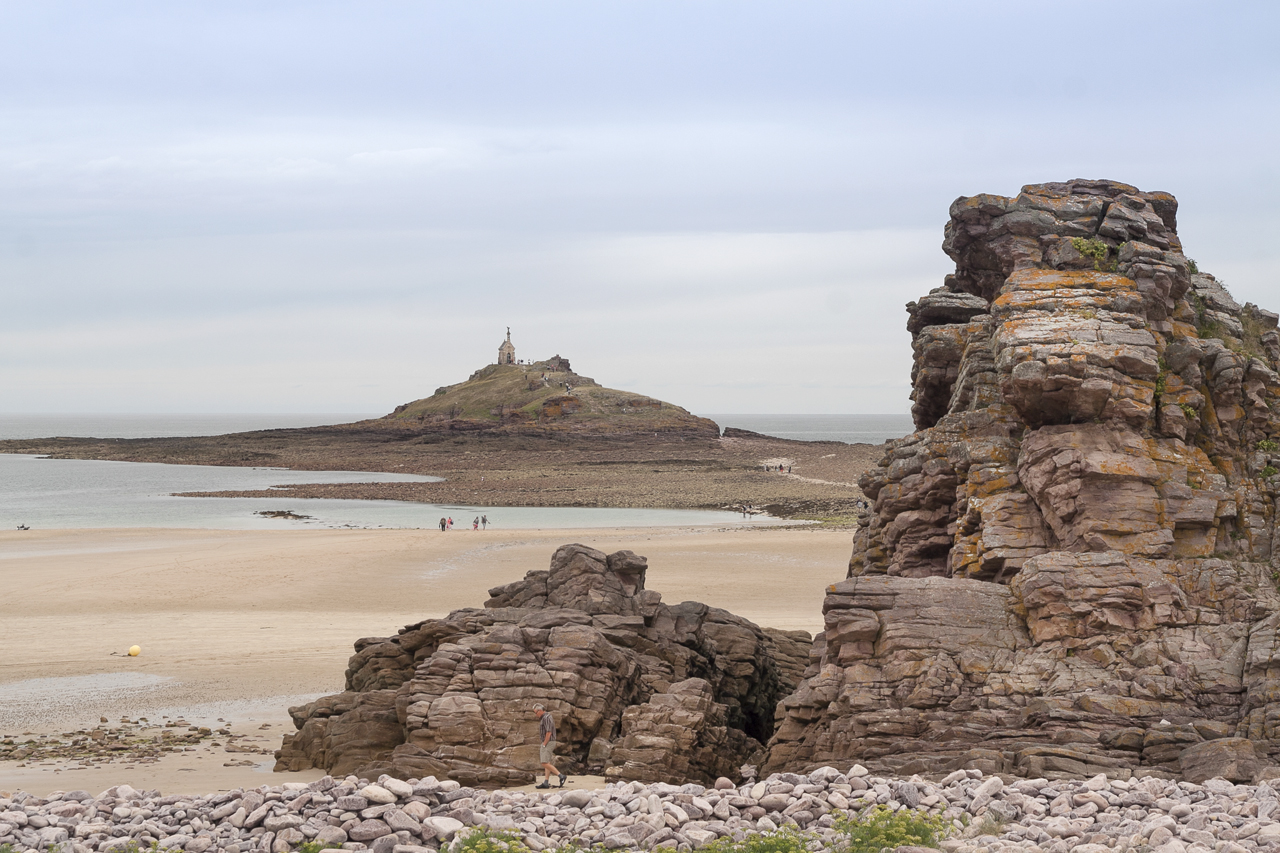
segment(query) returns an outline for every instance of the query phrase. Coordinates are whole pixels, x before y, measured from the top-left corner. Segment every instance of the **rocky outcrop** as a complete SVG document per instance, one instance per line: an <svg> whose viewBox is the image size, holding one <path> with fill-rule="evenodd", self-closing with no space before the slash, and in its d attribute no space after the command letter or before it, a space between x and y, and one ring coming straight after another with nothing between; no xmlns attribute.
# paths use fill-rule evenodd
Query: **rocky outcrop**
<svg viewBox="0 0 1280 853"><path fill-rule="evenodd" d="M628 551L608 555L581 545L566 545L555 551L549 571L530 571L523 580L493 589L483 609L467 609L405 627L396 637L359 639L346 674L346 691L290 710L299 732L287 736L277 755L277 770L319 767L336 774L389 775L403 778L448 777L468 785L503 785L530 782L539 766L533 704L542 704L554 715L559 743L557 766L573 775L589 769L619 780L714 780L758 755L773 730L776 702L794 688L808 659L809 634L763 629L731 613L694 602L670 606L645 585L647 560Z"/></svg>
<svg viewBox="0 0 1280 853"><path fill-rule="evenodd" d="M558 355L540 362L491 364L475 372L464 382L438 388L432 396L403 404L385 417L363 423L367 428L425 434L475 433L522 436L623 438L639 435L718 439L719 427L709 419L699 417L678 406L636 393L607 388L573 371L568 360Z"/></svg>
<svg viewBox="0 0 1280 853"><path fill-rule="evenodd" d="M908 306L914 353L912 408L918 432L887 445L886 457L859 484L875 504L857 532L847 581L831 586L804 682L783 702L766 769L796 770L851 759L894 771L941 772L964 766L1029 775L1153 772L1203 778L1205 762L1232 767L1233 778L1262 770L1280 751L1280 651L1277 647L1276 469L1280 466L1280 335L1275 314L1235 302L1221 284L1182 253L1174 198L1106 180L1029 185L1015 198L983 195L955 201L942 246L958 265L942 287Z"/></svg>

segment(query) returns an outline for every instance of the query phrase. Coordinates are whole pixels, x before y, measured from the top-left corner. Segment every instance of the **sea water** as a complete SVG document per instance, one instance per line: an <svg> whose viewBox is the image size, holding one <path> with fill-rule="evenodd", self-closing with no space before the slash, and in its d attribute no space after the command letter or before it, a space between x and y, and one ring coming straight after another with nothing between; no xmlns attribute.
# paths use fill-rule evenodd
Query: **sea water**
<svg viewBox="0 0 1280 853"><path fill-rule="evenodd" d="M205 436L257 430L295 428L348 423L380 416L370 413L133 414L0 414L0 440L63 437L130 438ZM878 444L908 435L915 430L909 414L814 414L791 415L763 414L706 414L722 428L734 427L772 436L796 440Z"/></svg>
<svg viewBox="0 0 1280 853"><path fill-rule="evenodd" d="M774 437L804 441L832 441L854 444L858 443L879 444L911 434L915 430L910 414L818 415L718 414L703 415L713 420L722 428L738 428Z"/></svg>
<svg viewBox="0 0 1280 853"><path fill-rule="evenodd" d="M175 497L173 493L188 492L265 490L289 484L419 482L440 481L438 477L373 472L319 471L56 459L27 455L0 454L0 529L13 529L21 525L41 529L138 527L237 529L294 529L307 526L330 528L434 528L441 517L453 517L455 529L468 526L478 516L487 516L491 527L511 529L730 525L772 523L772 519L745 519L738 513L718 511L618 508L505 507L374 500L308 499L292 497L214 498ZM294 517L268 517L261 512L291 512Z"/></svg>
<svg viewBox="0 0 1280 853"><path fill-rule="evenodd" d="M349 423L381 416L369 413L302 413L172 414L114 414L92 413L57 414L0 414L0 440L48 438L52 437L141 438L206 436L270 429L286 429Z"/></svg>
<svg viewBox="0 0 1280 853"><path fill-rule="evenodd" d="M486 515L493 527L510 529L729 525L777 523L771 519L718 511L660 509L443 505L395 501L281 498L174 498L177 492L266 490L288 484L341 483L430 482L440 478L376 472L300 471L278 469L54 459L0 453L0 530L24 526L46 529L147 527L234 529L294 529L305 526L335 528L433 528L441 517L453 517L456 528L465 528L478 516ZM97 414L0 415L0 439L67 437L130 438L214 435L261 429L290 428L352 422L370 415L338 414L127 415ZM910 417L902 415L711 415L720 424L791 439L878 443L910 433ZM259 513L289 511L295 518L270 518Z"/></svg>

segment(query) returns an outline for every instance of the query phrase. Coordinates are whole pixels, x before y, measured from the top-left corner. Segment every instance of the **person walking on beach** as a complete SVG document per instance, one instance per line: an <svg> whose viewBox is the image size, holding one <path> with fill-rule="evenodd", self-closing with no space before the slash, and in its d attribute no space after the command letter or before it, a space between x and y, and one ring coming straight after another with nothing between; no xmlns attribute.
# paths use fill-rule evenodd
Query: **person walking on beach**
<svg viewBox="0 0 1280 853"><path fill-rule="evenodd" d="M539 759L544 772L544 781L534 787L542 789L551 788L550 779L553 774L559 777L559 787L563 788L567 779L567 774L561 773L554 764L554 749L556 745L556 734L554 722L552 717L541 704L535 704L533 710L539 722Z"/></svg>
<svg viewBox="0 0 1280 853"><path fill-rule="evenodd" d="M488 520L486 515L481 515L481 523L482 529L487 529Z"/></svg>
<svg viewBox="0 0 1280 853"><path fill-rule="evenodd" d="M480 529L479 528L479 517L473 518L473 531Z"/></svg>
<svg viewBox="0 0 1280 853"><path fill-rule="evenodd" d="M447 522L447 529L451 530L454 524L452 517L448 517Z"/></svg>
<svg viewBox="0 0 1280 853"><path fill-rule="evenodd" d="M446 519L442 517L439 521L439 526L441 531L445 533L446 527Z"/></svg>

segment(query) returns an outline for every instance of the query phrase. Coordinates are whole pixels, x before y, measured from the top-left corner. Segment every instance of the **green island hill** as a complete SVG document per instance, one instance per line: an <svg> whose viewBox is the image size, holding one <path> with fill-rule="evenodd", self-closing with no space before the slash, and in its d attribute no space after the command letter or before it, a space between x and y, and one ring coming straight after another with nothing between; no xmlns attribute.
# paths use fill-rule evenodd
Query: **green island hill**
<svg viewBox="0 0 1280 853"><path fill-rule="evenodd" d="M693 415L679 406L640 394L607 388L573 371L568 360L557 355L545 360L526 363L495 363L478 370L463 382L438 388L432 396L401 405L381 420L392 426L417 430L494 431L513 433L570 433L615 435L657 433L719 437L719 428L713 421Z"/></svg>
<svg viewBox="0 0 1280 853"><path fill-rule="evenodd" d="M874 464L880 452L872 446L786 440L730 428L722 434L716 423L672 404L641 394L607 388L574 372L568 361L558 355L541 361L518 361L508 333L495 362L481 368L462 382L437 389L431 396L401 405L387 415L353 423L208 436L123 439L82 437L56 437L0 441L0 453L34 454L63 459L89 459L225 466L265 466L301 470L380 471L441 476L441 482L289 484L285 475L279 487L261 490L183 493L193 497L283 497L387 500L491 506L577 506L715 509L749 507L777 516L851 525L861 512L864 498L855 481Z"/></svg>

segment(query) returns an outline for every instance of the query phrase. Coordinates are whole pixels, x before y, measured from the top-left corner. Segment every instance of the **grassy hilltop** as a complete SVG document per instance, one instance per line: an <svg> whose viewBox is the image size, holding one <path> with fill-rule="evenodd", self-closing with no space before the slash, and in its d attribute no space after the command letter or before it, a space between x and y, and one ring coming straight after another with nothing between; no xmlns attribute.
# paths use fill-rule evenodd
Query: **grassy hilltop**
<svg viewBox="0 0 1280 853"><path fill-rule="evenodd" d="M429 397L403 405L384 417L354 423L209 436L128 439L56 438L0 441L0 453L40 454L48 457L229 466L267 466L305 470L379 471L444 476L441 482L350 483L288 485L288 475L282 473L279 487L263 490L189 493L201 497L243 497L368 499L485 506L561 506L717 508L751 505L781 517L818 518L851 524L864 497L854 483L881 458L881 448L832 442L798 442L733 430L722 438L715 423L671 404L642 395L607 388L573 372L566 361L557 357L542 362L485 366L463 382L442 388ZM765 465L794 465L794 477L764 470Z"/></svg>
<svg viewBox="0 0 1280 853"><path fill-rule="evenodd" d="M535 431L603 433L681 432L717 437L719 429L713 421L693 415L681 407L645 396L603 387L590 378L575 374L566 360L558 357L528 364L492 364L477 371L464 382L440 388L430 397L404 404L382 420L406 427L518 432Z"/></svg>

